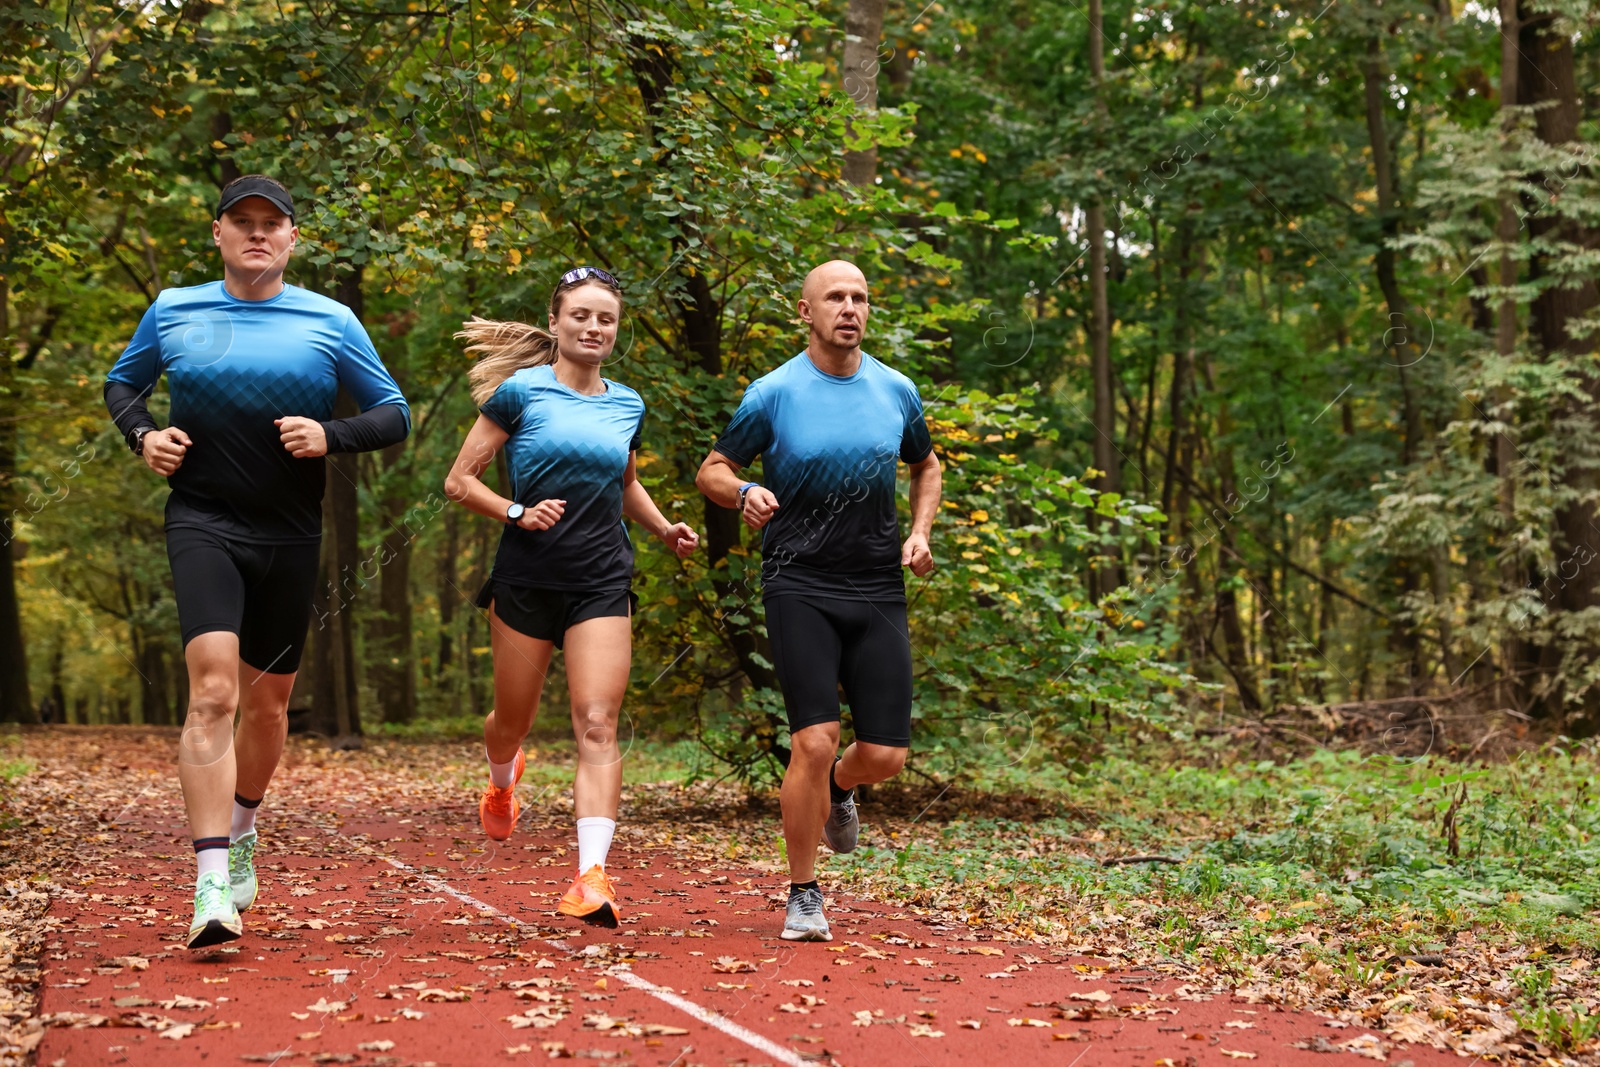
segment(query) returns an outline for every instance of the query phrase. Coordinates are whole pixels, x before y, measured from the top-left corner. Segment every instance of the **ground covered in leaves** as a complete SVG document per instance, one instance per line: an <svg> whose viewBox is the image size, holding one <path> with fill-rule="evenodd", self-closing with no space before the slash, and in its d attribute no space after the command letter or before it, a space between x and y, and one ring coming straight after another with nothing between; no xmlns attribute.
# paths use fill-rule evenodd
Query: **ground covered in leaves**
<svg viewBox="0 0 1600 1067"><path fill-rule="evenodd" d="M1593 976L1599 811L1591 786L1596 758L1589 750L1546 749L1485 766L1324 752L1307 758L1221 761L1215 751L1158 752L1146 747L1138 760L1110 755L1089 774L1070 778L1046 766L940 766L926 759L923 779L864 799L863 848L823 863L824 882L984 937L1022 961L1093 957L1131 975L1161 976L1152 998L1227 988L1239 1003L1320 1011L1330 1027L1297 1047L1403 1061L1407 1042L1504 1062L1600 1062L1600 985ZM60 934L62 905L88 910L99 888L84 883L86 861L105 862L118 832L176 786L150 755L171 740L161 731L101 728L14 733L0 742L0 1062L21 1061L41 1039L42 1019L39 974ZM711 870L737 867L782 884L775 798L706 782L689 747L633 747L619 848L670 853ZM396 814L461 808L481 778L477 747L469 742L374 740L359 752L332 752L317 741L295 739L289 758L294 797L310 828L361 809ZM525 804L556 824L570 815L570 759L559 747L538 754L524 783ZM186 1005L121 993L143 1001L161 1035L171 1034ZM528 987L526 1012L550 1011L553 1001ZM1340 1029L1370 1028L1388 1039L1346 1040ZM112 982L134 964L108 957Z"/></svg>

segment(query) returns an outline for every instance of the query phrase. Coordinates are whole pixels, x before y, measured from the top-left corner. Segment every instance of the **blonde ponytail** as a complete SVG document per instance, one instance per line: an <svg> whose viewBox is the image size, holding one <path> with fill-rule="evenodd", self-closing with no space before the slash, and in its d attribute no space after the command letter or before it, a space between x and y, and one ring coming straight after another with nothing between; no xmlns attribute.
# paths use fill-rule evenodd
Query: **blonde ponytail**
<svg viewBox="0 0 1600 1067"><path fill-rule="evenodd" d="M482 405L504 381L520 369L551 364L557 359L556 339L544 329L526 323L488 320L473 316L454 337L468 341L466 352L478 354L479 358L468 373L474 403Z"/></svg>

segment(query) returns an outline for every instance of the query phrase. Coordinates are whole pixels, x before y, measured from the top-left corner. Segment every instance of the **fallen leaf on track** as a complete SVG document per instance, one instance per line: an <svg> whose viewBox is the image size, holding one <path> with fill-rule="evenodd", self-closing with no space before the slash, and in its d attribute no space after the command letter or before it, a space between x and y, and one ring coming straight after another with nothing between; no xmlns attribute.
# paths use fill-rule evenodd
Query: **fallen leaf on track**
<svg viewBox="0 0 1600 1067"><path fill-rule="evenodd" d="M1223 1055L1233 1058L1240 1059L1253 1059L1257 1058L1257 1054L1253 1052L1231 1050L1224 1048L1218 1048L1218 1052Z"/></svg>

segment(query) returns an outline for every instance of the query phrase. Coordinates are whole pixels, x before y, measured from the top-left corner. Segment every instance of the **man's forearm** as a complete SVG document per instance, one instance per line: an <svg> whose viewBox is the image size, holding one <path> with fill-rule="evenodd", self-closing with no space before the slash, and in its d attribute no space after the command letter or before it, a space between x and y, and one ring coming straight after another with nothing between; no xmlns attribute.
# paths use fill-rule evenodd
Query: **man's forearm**
<svg viewBox="0 0 1600 1067"><path fill-rule="evenodd" d="M391 403L376 406L358 415L339 419L334 419L321 423L327 440L327 452L332 453L362 452L378 450L405 440L409 432L409 422L406 409L402 405Z"/></svg>
<svg viewBox="0 0 1600 1067"><path fill-rule="evenodd" d="M697 486L704 495L713 502L725 508L737 508L739 487L749 480L741 477L740 473L727 464L716 460L711 460L703 464L696 480Z"/></svg>
<svg viewBox="0 0 1600 1067"><path fill-rule="evenodd" d="M104 400L114 422L126 441L130 440L134 430L141 428L154 430L157 424L151 415L145 402L150 392L109 378L103 389Z"/></svg>
<svg viewBox="0 0 1600 1067"><path fill-rule="evenodd" d="M910 486L910 503L912 515L912 532L926 538L930 536L941 498L942 482L942 472L936 459L913 471Z"/></svg>

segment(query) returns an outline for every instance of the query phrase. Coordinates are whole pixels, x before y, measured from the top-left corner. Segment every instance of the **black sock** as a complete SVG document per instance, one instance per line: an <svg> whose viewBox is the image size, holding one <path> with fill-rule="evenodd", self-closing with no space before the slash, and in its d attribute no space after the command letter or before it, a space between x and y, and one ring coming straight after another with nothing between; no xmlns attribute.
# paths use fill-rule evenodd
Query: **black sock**
<svg viewBox="0 0 1600 1067"><path fill-rule="evenodd" d="M792 896L803 891L819 889L819 885L818 880L814 879L810 881L802 883L791 882L789 893Z"/></svg>
<svg viewBox="0 0 1600 1067"><path fill-rule="evenodd" d="M840 759L836 758L835 763L830 767L829 784L831 802L836 804L842 802L851 796L854 788L847 790L838 786L834 778L834 771L838 765Z"/></svg>

